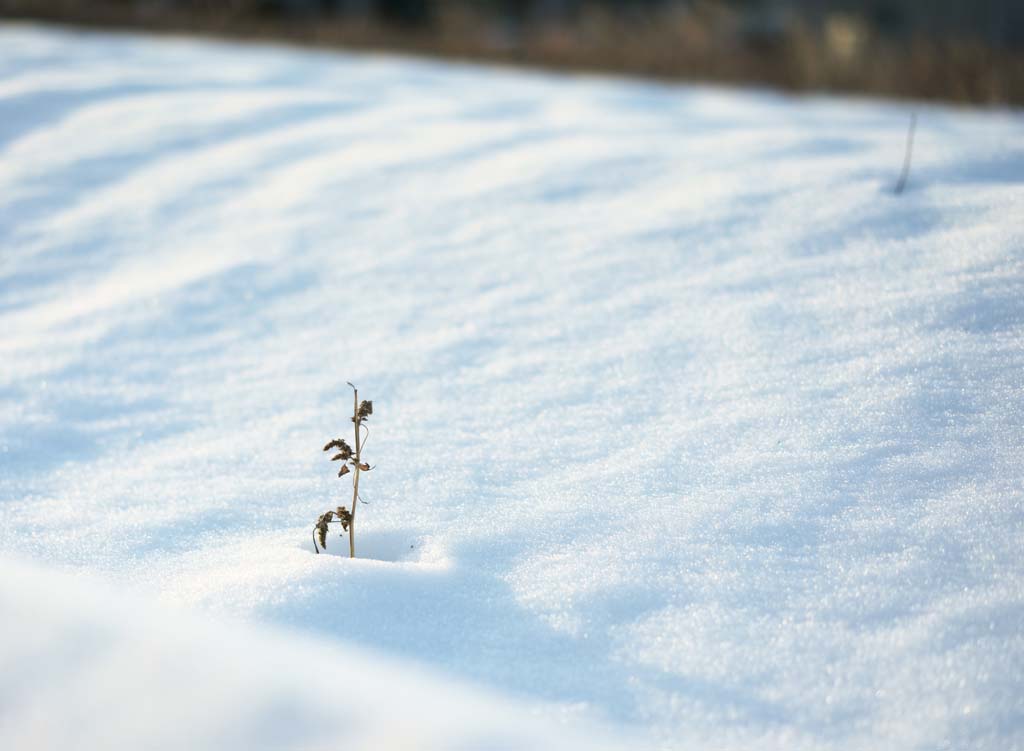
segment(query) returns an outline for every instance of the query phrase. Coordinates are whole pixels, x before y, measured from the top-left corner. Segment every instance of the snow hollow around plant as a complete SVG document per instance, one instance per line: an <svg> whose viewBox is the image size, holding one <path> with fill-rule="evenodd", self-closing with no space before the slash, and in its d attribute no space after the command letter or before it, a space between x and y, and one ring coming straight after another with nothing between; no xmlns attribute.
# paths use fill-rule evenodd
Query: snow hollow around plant
<svg viewBox="0 0 1024 751"><path fill-rule="evenodd" d="M422 747L593 747L593 737L661 748L1024 748L1024 116L921 106L909 189L894 196L911 106L542 74L418 61L3 25L0 35L0 624L0 747L110 747L143 739L172 748L185 727L189 746ZM352 497L321 448L331 437L351 438L349 380L373 403L354 562L340 536L315 556L310 531L318 515ZM367 685L363 724L337 721L348 694L338 686ZM163 654L171 679L145 655Z"/></svg>

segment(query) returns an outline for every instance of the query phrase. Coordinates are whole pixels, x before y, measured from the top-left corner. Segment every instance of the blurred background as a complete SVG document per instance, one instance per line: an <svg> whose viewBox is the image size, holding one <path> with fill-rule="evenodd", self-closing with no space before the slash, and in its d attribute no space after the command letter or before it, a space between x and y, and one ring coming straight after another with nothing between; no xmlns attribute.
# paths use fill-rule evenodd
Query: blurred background
<svg viewBox="0 0 1024 751"><path fill-rule="evenodd" d="M169 30L353 48L392 50L458 58L510 62L553 68L601 71L662 78L764 85L791 90L831 91L985 104L1024 104L1024 0L0 0L0 14L7 18L38 19L99 26Z"/></svg>

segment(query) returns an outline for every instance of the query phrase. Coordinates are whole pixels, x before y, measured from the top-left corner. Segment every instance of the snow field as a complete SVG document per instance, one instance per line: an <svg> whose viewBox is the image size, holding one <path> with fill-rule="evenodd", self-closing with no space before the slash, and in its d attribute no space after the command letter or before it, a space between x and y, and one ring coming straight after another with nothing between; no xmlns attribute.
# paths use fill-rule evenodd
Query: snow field
<svg viewBox="0 0 1024 751"><path fill-rule="evenodd" d="M661 748L1024 748L1024 480L1020 471L1024 413L1024 120L1019 114L921 107L909 190L894 197L910 105L566 77L418 61L6 26L0 29L0 588L13 631L3 659L31 660L35 628L52 628L54 644L95 622L112 650L101 684L120 699L151 677L131 664L179 620L190 625L169 654L225 665L224 690L311 713L316 744L340 693L330 679L290 667L317 644L332 666L386 698L403 676L496 738L526 703L543 716L509 747L527 747L553 723L602 724ZM348 437L351 379L374 404L357 544L362 560L313 553L309 528L347 493L319 448L331 437ZM226 714L198 724L194 743L245 745L261 735L253 709L220 694L209 701ZM11 711L0 737L105 748L101 728L83 736ZM100 680L51 661L44 673L66 703L80 701ZM74 587L69 569L107 580L83 605L43 603ZM211 617L236 623L268 656L249 664ZM30 676L4 671L0 695L32 702ZM342 726L333 737L360 742L392 727L376 705L365 734ZM122 598L154 609L138 620L102 619ZM140 716L139 731L173 739L165 713ZM161 700L187 714L204 695L169 689ZM465 683L504 695L478 714ZM475 740L441 737L420 714L427 748ZM288 712L263 717L272 733L293 728Z"/></svg>

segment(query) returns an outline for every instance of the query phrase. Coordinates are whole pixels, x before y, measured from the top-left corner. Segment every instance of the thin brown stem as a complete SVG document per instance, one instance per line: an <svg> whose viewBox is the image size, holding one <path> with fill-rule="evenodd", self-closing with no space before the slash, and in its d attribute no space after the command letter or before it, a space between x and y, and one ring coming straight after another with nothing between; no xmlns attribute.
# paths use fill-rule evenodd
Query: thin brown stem
<svg viewBox="0 0 1024 751"><path fill-rule="evenodd" d="M916 129L917 119L916 111L911 116L907 136L905 148L905 158L902 170L894 191L896 195L900 195L906 187L909 177L911 167L914 137Z"/></svg>
<svg viewBox="0 0 1024 751"><path fill-rule="evenodd" d="M360 473L361 457L361 437L358 395L358 391L353 385L354 397L354 404L353 417L355 437L355 461L353 481L353 497L349 523L350 553L350 558L355 558L354 534L355 520L358 498L358 489Z"/></svg>

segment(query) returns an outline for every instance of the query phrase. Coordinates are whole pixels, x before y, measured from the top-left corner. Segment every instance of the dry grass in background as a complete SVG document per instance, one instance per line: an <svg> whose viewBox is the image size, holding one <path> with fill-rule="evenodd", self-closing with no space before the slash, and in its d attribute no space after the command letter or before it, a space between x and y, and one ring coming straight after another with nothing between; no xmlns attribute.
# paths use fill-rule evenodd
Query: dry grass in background
<svg viewBox="0 0 1024 751"><path fill-rule="evenodd" d="M831 14L818 24L793 16L773 25L752 22L750 15L721 2L705 1L686 6L669 4L643 13L619 14L603 6L587 6L570 21L508 23L479 5L461 2L439 3L428 24L403 26L366 16L281 15L259 10L255 0L213 3L195 2L187 10L172 3L140 4L125 0L101 0L85 3L74 0L0 0L0 15L108 27L179 31L242 38L272 39L320 46L392 50L466 59L508 62L563 69L602 71L670 79L765 85L791 90L837 91L982 104L1024 105L1024 51L994 47L978 39L913 36L898 38L884 35L856 15Z"/></svg>

